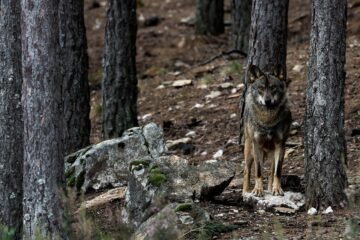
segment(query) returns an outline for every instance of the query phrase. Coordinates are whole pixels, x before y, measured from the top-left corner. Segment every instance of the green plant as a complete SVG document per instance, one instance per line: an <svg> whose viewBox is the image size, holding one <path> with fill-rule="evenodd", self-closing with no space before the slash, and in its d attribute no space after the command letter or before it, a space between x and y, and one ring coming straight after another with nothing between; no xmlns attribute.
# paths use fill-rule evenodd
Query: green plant
<svg viewBox="0 0 360 240"><path fill-rule="evenodd" d="M3 240L15 240L16 233L15 229L9 228L10 227L0 225L0 239Z"/></svg>
<svg viewBox="0 0 360 240"><path fill-rule="evenodd" d="M181 203L183 204L179 204L175 207L174 211L176 212L180 212L180 211L184 212L188 212L192 210L192 204L190 203Z"/></svg>

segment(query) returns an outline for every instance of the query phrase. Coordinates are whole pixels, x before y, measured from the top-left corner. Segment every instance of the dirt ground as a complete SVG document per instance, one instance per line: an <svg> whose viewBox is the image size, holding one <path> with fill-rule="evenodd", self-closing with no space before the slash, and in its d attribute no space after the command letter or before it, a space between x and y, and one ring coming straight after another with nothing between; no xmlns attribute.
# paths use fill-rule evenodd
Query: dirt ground
<svg viewBox="0 0 360 240"><path fill-rule="evenodd" d="M190 131L195 131L195 136L191 145L176 152L194 163L212 159L216 151L223 150L222 160L237 162L237 173L241 177L243 155L238 144L239 126L239 101L241 89L235 87L242 83L241 77L245 60L238 55L226 56L203 66L195 67L224 51L231 49L231 24L227 24L226 33L220 36L196 36L190 20L194 15L194 0L143 0L138 8L138 16L139 20L137 46L137 64L139 87L138 109L139 113L139 124L144 125L149 122L155 122L164 128L166 140L182 139ZM215 236L214 239L229 239L249 237L264 239L277 239L275 235L290 239L341 239L345 230L345 221L350 218L354 211L346 210L337 210L334 214L310 217L304 211L293 215L279 215L272 213L259 213L242 205L239 201L240 185L235 183L228 188L218 201L201 203L212 215L214 219L239 225L238 231ZM360 1L348 0L348 15L345 102L345 125L347 145L347 154L349 165L348 171L349 184L359 183L360 167L360 98L359 94L360 80ZM293 118L302 127L304 111L304 95L307 75L310 17L309 1L290 0L289 13L289 29L287 63L288 75L291 80L289 96ZM92 126L92 143L102 141L101 126L101 64L105 22L106 0L101 0L97 6L93 0L85 0L85 10L90 66L90 76L92 108L91 114ZM283 172L303 177L303 164L304 160L303 135L301 128L293 132L288 142L292 143L292 149L286 159ZM194 84L180 88L171 87L171 82L179 79L191 79ZM143 19L147 19L157 17L160 22L154 26L145 26ZM229 0L225 0L226 10L226 23L230 23L230 11ZM215 98L205 97L213 91L220 91L221 95ZM219 85L230 82L233 87L223 88Z"/></svg>

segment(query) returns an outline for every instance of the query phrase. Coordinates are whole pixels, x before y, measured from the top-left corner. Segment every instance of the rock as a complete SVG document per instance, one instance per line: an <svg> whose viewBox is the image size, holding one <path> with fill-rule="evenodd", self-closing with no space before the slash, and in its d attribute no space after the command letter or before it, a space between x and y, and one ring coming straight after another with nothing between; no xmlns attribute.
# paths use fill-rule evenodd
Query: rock
<svg viewBox="0 0 360 240"><path fill-rule="evenodd" d="M245 85L241 83L242 84L239 84L235 87L239 90L244 89Z"/></svg>
<svg viewBox="0 0 360 240"><path fill-rule="evenodd" d="M213 158L217 159L223 156L223 150L218 150L213 156Z"/></svg>
<svg viewBox="0 0 360 240"><path fill-rule="evenodd" d="M196 136L196 132L194 131L190 131L184 135L187 137L195 138L194 137Z"/></svg>
<svg viewBox="0 0 360 240"><path fill-rule="evenodd" d="M309 215L313 215L317 214L317 209L315 208L310 208L307 213Z"/></svg>
<svg viewBox="0 0 360 240"><path fill-rule="evenodd" d="M204 104L200 104L196 103L193 108L204 108Z"/></svg>
<svg viewBox="0 0 360 240"><path fill-rule="evenodd" d="M191 142L193 140L189 137L185 137L187 138L183 138L175 140L170 140L166 141L166 145L167 149L172 150L181 149L184 144L187 144Z"/></svg>
<svg viewBox="0 0 360 240"><path fill-rule="evenodd" d="M257 209L261 209L265 210L270 211L274 210L275 207L285 207L293 209L296 211L298 211L303 207L305 203L305 199L304 195L300 193L290 192L284 192L284 196L273 196L270 192L266 191L264 192L266 196L262 197L257 197L250 193L246 193L243 197L243 201L249 205L250 205Z"/></svg>
<svg viewBox="0 0 360 240"><path fill-rule="evenodd" d="M330 205L327 209L322 212L322 214L329 214L333 213L333 210Z"/></svg>
<svg viewBox="0 0 360 240"><path fill-rule="evenodd" d="M221 92L219 91L211 91L210 94L206 95L205 98L207 99L211 99L219 97L221 94Z"/></svg>
<svg viewBox="0 0 360 240"><path fill-rule="evenodd" d="M150 113L144 115L140 118L144 121L146 121L146 120L151 118L152 114Z"/></svg>
<svg viewBox="0 0 360 240"><path fill-rule="evenodd" d="M181 19L180 22L181 24L185 24L191 26L195 24L195 16L192 15Z"/></svg>
<svg viewBox="0 0 360 240"><path fill-rule="evenodd" d="M238 114L234 113L230 115L230 118L236 118L238 116L236 115Z"/></svg>
<svg viewBox="0 0 360 240"><path fill-rule="evenodd" d="M235 85L234 84L230 82L226 82L221 84L218 86L222 89L226 89L231 88Z"/></svg>
<svg viewBox="0 0 360 240"><path fill-rule="evenodd" d="M210 199L220 194L230 182L235 174L235 168L233 163L225 161L218 161L214 160L205 162L197 166L190 165L187 160L174 155L170 156L163 156L153 161L148 161L147 164L137 165L132 165L129 177L129 182L125 200L125 207L122 213L124 222L136 226L147 219L151 215L152 209L160 208L158 204L164 200L172 202L183 202L195 199Z"/></svg>
<svg viewBox="0 0 360 240"><path fill-rule="evenodd" d="M156 87L157 90L162 89L166 88L164 87L166 86L162 84Z"/></svg>
<svg viewBox="0 0 360 240"><path fill-rule="evenodd" d="M117 200L124 199L126 188L127 187L117 187L119 188L112 189L90 200L86 201L82 203L80 209L87 209L91 208L111 202L115 200Z"/></svg>
<svg viewBox="0 0 360 240"><path fill-rule="evenodd" d="M301 72L304 67L303 65L297 64L293 67L292 71L293 70L295 72Z"/></svg>
<svg viewBox="0 0 360 240"><path fill-rule="evenodd" d="M145 159L152 160L164 154L167 150L164 142L162 129L152 122L144 127L132 128L124 132L122 137L109 140L87 147L67 156L65 160L65 173L67 185L71 187L75 187L79 191L86 192L90 190L98 190L109 187L118 187L127 185L128 181L128 170L130 162L137 159Z"/></svg>
<svg viewBox="0 0 360 240"><path fill-rule="evenodd" d="M286 214L295 214L296 212L296 210L291 208L283 207L274 207L274 209L275 213Z"/></svg>
<svg viewBox="0 0 360 240"><path fill-rule="evenodd" d="M199 226L203 225L210 220L209 214L206 211L194 204L189 203L181 204L172 203L164 207L161 211L157 213L152 216L139 226L138 230L134 233L131 239L136 240L141 240L145 239L154 240L160 239L163 240L167 240L182 239L185 233L191 231L194 225ZM185 206L187 207L181 210L181 206Z"/></svg>
<svg viewBox="0 0 360 240"><path fill-rule="evenodd" d="M180 88L185 86L192 85L192 80L190 79L185 79L181 80L177 80L172 83L172 86L176 88Z"/></svg>

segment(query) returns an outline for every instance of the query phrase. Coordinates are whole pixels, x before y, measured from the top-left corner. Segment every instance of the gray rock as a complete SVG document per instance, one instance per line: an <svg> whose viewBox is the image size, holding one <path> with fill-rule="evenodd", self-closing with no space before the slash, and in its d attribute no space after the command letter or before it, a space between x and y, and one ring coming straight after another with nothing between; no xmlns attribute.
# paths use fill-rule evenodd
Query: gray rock
<svg viewBox="0 0 360 240"><path fill-rule="evenodd" d="M304 205L305 203L305 199L304 195L300 193L290 192L284 192L284 196L273 196L270 192L266 191L265 192L264 191L265 195L264 197L257 197L254 195L250 193L246 193L243 197L244 202L248 204L253 206L254 208L258 209L274 211L276 207L284 207L294 209L295 211L299 211Z"/></svg>
<svg viewBox="0 0 360 240"><path fill-rule="evenodd" d="M173 203L167 205L159 212L150 217L150 218L140 225L136 232L133 235L131 239L136 240L140 240L144 239L151 240L170 240L179 239L183 237L185 233L190 231L195 226L203 226L206 222L210 221L209 215L206 211L199 207L194 204L179 204Z"/></svg>
<svg viewBox="0 0 360 240"><path fill-rule="evenodd" d="M100 143L83 149L66 157L65 172L68 186L72 187L76 187L78 191L98 190L109 187L117 187L127 185L128 179L128 168L131 161L138 159L142 159L153 160L166 152L166 148L163 137L163 131L152 122L143 128L139 127L133 128L125 131L122 137L105 141Z"/></svg>
<svg viewBox="0 0 360 240"><path fill-rule="evenodd" d="M142 222L146 220L153 210L153 209L162 208L158 203L161 202L180 202L191 201L195 199L209 199L220 194L230 182L235 175L235 168L233 163L225 161L218 161L214 160L206 162L197 166L190 165L187 160L174 155L170 156L164 156L154 161L140 166L136 165L132 165L129 177L129 182L125 200L125 207L122 214L124 222L134 226L139 226Z"/></svg>

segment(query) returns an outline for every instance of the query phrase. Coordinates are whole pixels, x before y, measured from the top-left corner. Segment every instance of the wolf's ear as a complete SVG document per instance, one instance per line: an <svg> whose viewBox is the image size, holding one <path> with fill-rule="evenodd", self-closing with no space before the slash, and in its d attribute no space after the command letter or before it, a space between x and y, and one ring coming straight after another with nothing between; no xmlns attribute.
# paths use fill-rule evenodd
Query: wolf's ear
<svg viewBox="0 0 360 240"><path fill-rule="evenodd" d="M251 64L249 67L249 81L252 83L253 82L263 74L261 70L260 71L259 67Z"/></svg>
<svg viewBox="0 0 360 240"><path fill-rule="evenodd" d="M287 78L286 80L285 75L283 69L279 63L277 66L273 68L273 72L272 75L273 75L280 79L281 80L286 82L287 84Z"/></svg>

